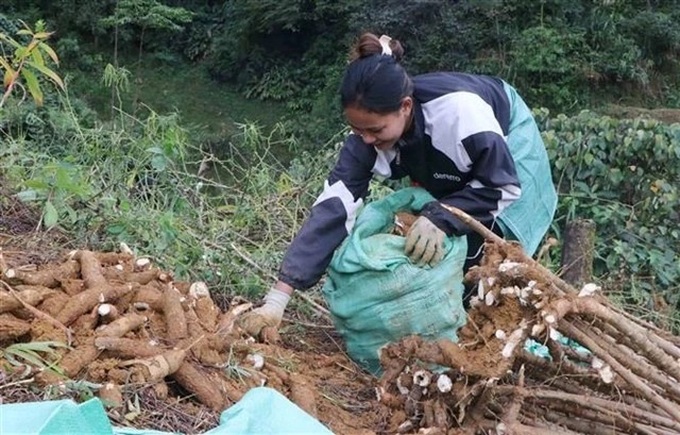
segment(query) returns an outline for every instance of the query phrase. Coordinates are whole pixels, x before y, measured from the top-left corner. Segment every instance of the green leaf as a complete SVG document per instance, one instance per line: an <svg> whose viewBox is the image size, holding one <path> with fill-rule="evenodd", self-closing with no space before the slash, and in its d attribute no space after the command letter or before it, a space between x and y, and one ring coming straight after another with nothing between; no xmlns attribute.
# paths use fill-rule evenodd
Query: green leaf
<svg viewBox="0 0 680 435"><path fill-rule="evenodd" d="M118 223L107 226L106 230L108 234L113 235L119 235L126 231L126 226L123 224Z"/></svg>
<svg viewBox="0 0 680 435"><path fill-rule="evenodd" d="M44 67L45 63L44 59L40 50L37 49L32 51L31 56L31 57L35 63L40 65Z"/></svg>
<svg viewBox="0 0 680 435"><path fill-rule="evenodd" d="M37 64L34 62L27 62L27 64L34 68L51 79L54 82L62 89L64 89L64 85L62 79L53 71L45 66Z"/></svg>
<svg viewBox="0 0 680 435"><path fill-rule="evenodd" d="M590 165L592 164L594 160L594 156L590 152L586 152L584 156L584 163L585 161L586 165Z"/></svg>
<svg viewBox="0 0 680 435"><path fill-rule="evenodd" d="M19 198L19 200L23 202L34 201L38 199L38 193L37 191L33 189L29 189L29 190L22 191L16 194L17 198Z"/></svg>
<svg viewBox="0 0 680 435"><path fill-rule="evenodd" d="M14 365L18 365L22 364L15 358L20 358L33 365L40 367L44 367L45 365L39 355L34 352L21 349L17 349L12 352L5 351L5 356L10 363Z"/></svg>
<svg viewBox="0 0 680 435"><path fill-rule="evenodd" d="M38 47L43 51L48 54L48 56L52 59L54 63L58 65L59 63L59 59L56 53L50 46L45 43L40 43Z"/></svg>
<svg viewBox="0 0 680 435"><path fill-rule="evenodd" d="M164 171L167 167L167 160L164 156L160 155L155 155L151 160L151 166L155 169L159 171Z"/></svg>
<svg viewBox="0 0 680 435"><path fill-rule="evenodd" d="M46 227L51 228L57 224L58 220L58 213L51 201L46 201L44 211L44 216L43 220Z"/></svg>
<svg viewBox="0 0 680 435"><path fill-rule="evenodd" d="M14 72L11 68L6 68L6 69L3 80L3 84L5 88L8 88L14 80L15 77Z"/></svg>
<svg viewBox="0 0 680 435"><path fill-rule="evenodd" d="M43 179L39 179L33 178L35 179L30 179L24 182L25 186L30 188L33 189L42 190L46 190L50 188L50 184Z"/></svg>
<svg viewBox="0 0 680 435"><path fill-rule="evenodd" d="M31 350L39 352L52 352L55 350L52 348L69 348L69 346L62 342L56 341L37 341L35 342L22 343L21 346L22 348Z"/></svg>
<svg viewBox="0 0 680 435"><path fill-rule="evenodd" d="M146 149L146 151L153 154L164 154L163 150L159 147L151 147Z"/></svg>
<svg viewBox="0 0 680 435"><path fill-rule="evenodd" d="M38 32L33 35L34 38L39 39L45 39L49 38L52 33L53 32Z"/></svg>
<svg viewBox="0 0 680 435"><path fill-rule="evenodd" d="M40 88L39 83L35 75L29 70L24 68L21 72L22 77L25 79L27 87L29 91L33 97L37 105L40 106L43 104L43 94Z"/></svg>

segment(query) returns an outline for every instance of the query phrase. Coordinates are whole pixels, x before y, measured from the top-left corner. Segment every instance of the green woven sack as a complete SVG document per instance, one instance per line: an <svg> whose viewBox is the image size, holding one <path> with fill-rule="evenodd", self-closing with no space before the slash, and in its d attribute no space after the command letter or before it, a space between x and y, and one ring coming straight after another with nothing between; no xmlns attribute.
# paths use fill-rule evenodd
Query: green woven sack
<svg viewBox="0 0 680 435"><path fill-rule="evenodd" d="M365 206L358 217L352 232L336 252L328 269L328 277L322 289L333 317L336 328L343 337L349 354L355 361L374 374L380 375L379 352L382 346L416 333L426 339L446 338L457 342L457 330L466 323L466 314L462 304L463 282L463 269L467 248L466 237L451 237L445 241L446 255L436 267L419 267L413 264L404 253L405 237L389 234L394 224L394 214L399 211L419 212L426 203L435 199L422 188L406 188Z"/></svg>

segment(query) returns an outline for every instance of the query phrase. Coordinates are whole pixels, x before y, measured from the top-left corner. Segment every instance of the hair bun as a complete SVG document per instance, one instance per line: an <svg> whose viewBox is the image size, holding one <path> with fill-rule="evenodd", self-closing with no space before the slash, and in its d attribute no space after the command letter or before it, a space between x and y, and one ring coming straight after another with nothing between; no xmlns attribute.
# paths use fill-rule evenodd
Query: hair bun
<svg viewBox="0 0 680 435"><path fill-rule="evenodd" d="M350 55L350 61L363 58L374 55L391 55L396 61L400 61L404 55L404 50L401 44L398 40L392 38L387 35L383 35L379 37L372 33L364 33L359 38L352 48Z"/></svg>

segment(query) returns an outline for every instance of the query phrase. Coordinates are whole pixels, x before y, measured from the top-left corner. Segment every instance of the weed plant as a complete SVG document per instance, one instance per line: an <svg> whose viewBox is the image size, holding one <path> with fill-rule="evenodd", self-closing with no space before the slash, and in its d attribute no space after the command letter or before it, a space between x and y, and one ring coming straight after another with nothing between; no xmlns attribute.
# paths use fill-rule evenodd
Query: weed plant
<svg viewBox="0 0 680 435"><path fill-rule="evenodd" d="M149 109L149 115L142 119L120 112L115 122L85 127L78 122L77 113L65 97L61 111L29 111L42 119L43 130L27 134L3 136L0 151L0 174L19 188L18 197L42 207L42 229L58 226L74 235L76 245L99 250L114 250L124 241L140 255L151 256L164 269L174 272L178 279L206 281L214 289L233 295L253 296L261 294L270 285L286 246L297 231L311 204L321 190L335 151L330 142L311 152L298 152L295 140L280 123L266 131L256 124L239 124L237 135L217 149L193 143L175 114L161 115ZM283 148L296 152L296 157L287 167L278 159L275 151ZM47 147L42 140L47 134L53 138Z"/></svg>

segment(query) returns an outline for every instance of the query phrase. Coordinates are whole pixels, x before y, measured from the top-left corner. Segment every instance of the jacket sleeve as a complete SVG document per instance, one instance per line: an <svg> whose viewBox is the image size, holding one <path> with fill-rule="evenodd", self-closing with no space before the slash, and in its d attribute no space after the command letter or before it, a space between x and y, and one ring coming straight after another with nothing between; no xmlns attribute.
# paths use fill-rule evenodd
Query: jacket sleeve
<svg viewBox="0 0 680 435"><path fill-rule="evenodd" d="M521 196L521 187L513 157L491 108L487 104L471 104L470 110L459 110L457 119L447 124L450 135L453 139L446 142L446 146L457 148L448 153L457 157L453 160L462 172L469 173L471 178L464 188L445 196L434 202L427 204L421 212L448 235L461 235L469 233L471 229L441 206L440 202L460 209L479 221L489 228L501 212ZM468 103L477 103L476 98Z"/></svg>
<svg viewBox="0 0 680 435"><path fill-rule="evenodd" d="M309 215L287 250L279 271L279 279L297 289L307 289L317 283L330 263L334 252L351 230L354 224L357 213L367 194L377 153L373 147L365 145L359 137L352 134L347 137L342 147L337 161L325 183L323 191L318 197L312 207Z"/></svg>

